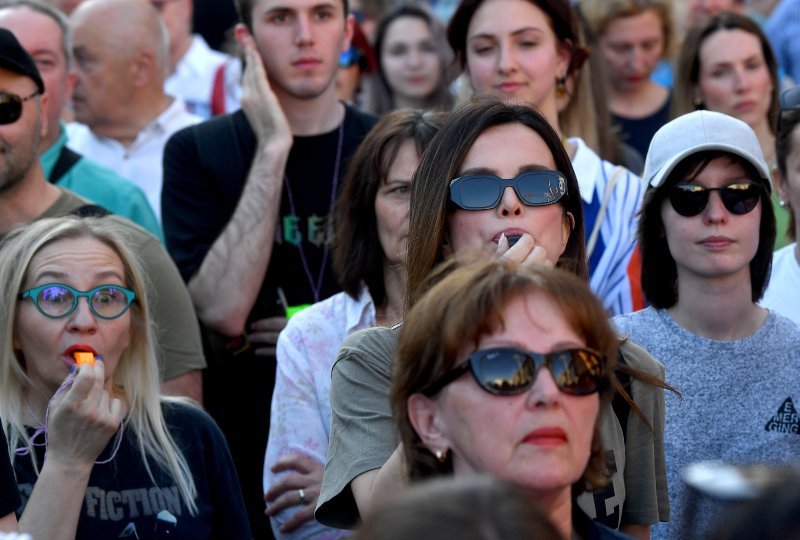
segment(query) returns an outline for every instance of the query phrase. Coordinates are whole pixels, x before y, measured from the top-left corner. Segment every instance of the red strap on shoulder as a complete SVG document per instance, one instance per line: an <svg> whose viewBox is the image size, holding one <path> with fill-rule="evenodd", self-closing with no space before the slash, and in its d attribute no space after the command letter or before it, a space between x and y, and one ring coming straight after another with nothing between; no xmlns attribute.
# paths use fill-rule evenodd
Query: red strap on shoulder
<svg viewBox="0 0 800 540"><path fill-rule="evenodd" d="M211 97L211 112L213 116L217 116L225 114L225 69L228 62L224 62L219 65L215 73Z"/></svg>

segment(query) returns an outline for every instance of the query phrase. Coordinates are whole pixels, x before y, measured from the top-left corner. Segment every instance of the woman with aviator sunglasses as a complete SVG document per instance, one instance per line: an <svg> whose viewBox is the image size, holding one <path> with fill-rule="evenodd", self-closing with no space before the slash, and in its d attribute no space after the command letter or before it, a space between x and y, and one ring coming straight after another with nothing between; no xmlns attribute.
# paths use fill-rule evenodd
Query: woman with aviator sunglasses
<svg viewBox="0 0 800 540"><path fill-rule="evenodd" d="M495 98L480 97L460 107L430 143L415 174L412 190L407 258L407 306L412 305L421 286L436 265L455 255L477 258L500 257L528 265L555 265L586 281L588 275L583 230L583 207L577 180L560 139L541 114L524 105L508 105ZM401 464L403 458L393 426L388 399L396 340L396 330L375 328L351 335L341 347L331 373L332 424L328 455L316 517L318 521L337 527L351 527L379 500L400 490L404 483ZM662 367L636 345L624 343L626 369L632 374L632 411L626 421L619 421L609 409L602 425L608 453L617 471L603 493L585 495L583 508L607 507L614 514L606 517L614 528L628 515L622 508L626 490L642 508L640 520L658 519L657 513L666 504L663 449L660 445L663 422L663 391L657 387L663 379Z"/></svg>
<svg viewBox="0 0 800 540"><path fill-rule="evenodd" d="M125 243L125 232L111 219L69 217L39 220L7 234L0 249L0 327L4 332L0 354L0 414L23 503L19 529L41 539L89 539L126 537L198 539L205 538L243 539L252 537L233 463L223 435L210 417L187 400L160 396L148 285L138 261Z"/></svg>
<svg viewBox="0 0 800 540"><path fill-rule="evenodd" d="M412 482L440 475L488 473L521 487L539 505L564 538L630 538L590 520L581 512L572 512L573 485L581 492L586 484L596 488L606 484L608 477L600 434L601 410L610 405L618 342L605 316L603 306L583 281L564 271L540 266L528 267L502 257L459 267L460 261L450 260L434 272L423 287L434 284L410 310L398 340L391 397L393 411L405 452L405 462Z"/></svg>
<svg viewBox="0 0 800 540"><path fill-rule="evenodd" d="M676 514L670 523L653 528L654 538L701 538L718 515L702 504L694 511L697 521L683 530L689 488L681 482L680 472L692 462L702 460L780 463L796 462L800 444L797 435L797 418L792 399L800 385L796 359L800 343L800 329L789 320L756 304L767 286L776 229L770 198L769 170L754 132L746 123L722 113L698 110L671 121L655 134L646 159L645 178L649 184L639 222L638 238L642 253L642 284L651 308L613 319L617 327L665 363L670 384L680 389L684 399L667 398L665 441L670 499Z"/></svg>

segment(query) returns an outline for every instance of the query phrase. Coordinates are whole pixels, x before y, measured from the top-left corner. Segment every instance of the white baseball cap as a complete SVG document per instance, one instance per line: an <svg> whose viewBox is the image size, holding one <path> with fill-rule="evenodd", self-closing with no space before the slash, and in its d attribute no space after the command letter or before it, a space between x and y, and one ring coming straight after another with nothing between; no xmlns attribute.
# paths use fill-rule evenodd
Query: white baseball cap
<svg viewBox="0 0 800 540"><path fill-rule="evenodd" d="M726 114L705 110L701 110L688 113L673 120L661 127L652 138L646 158L643 177L650 185L657 188L662 185L671 172L681 161L695 153L706 151L725 151L744 158L759 172L768 190L771 191L769 170L755 132L744 122Z"/></svg>

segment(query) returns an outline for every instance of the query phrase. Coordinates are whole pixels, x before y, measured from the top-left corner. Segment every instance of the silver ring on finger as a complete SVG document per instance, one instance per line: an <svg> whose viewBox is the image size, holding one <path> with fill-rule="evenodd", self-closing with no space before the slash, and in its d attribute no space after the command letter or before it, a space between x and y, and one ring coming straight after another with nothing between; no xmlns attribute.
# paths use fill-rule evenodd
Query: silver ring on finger
<svg viewBox="0 0 800 540"><path fill-rule="evenodd" d="M299 490L298 488L298 493L301 504L305 504L308 502L307 501L304 490L301 487Z"/></svg>

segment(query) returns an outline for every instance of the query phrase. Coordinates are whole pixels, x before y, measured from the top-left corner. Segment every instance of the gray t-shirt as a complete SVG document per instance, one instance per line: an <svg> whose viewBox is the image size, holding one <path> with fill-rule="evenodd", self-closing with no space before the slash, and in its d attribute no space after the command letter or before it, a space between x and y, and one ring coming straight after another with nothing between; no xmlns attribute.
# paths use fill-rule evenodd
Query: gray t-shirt
<svg viewBox="0 0 800 540"><path fill-rule="evenodd" d="M349 483L360 474L382 467L399 443L390 405L391 365L396 346L397 332L389 328L374 327L351 334L343 343L332 368L331 395L332 421L327 461L315 518L325 525L342 528L353 528L359 523L359 513ZM670 518L663 445L664 394L662 389L633 380L631 388L634 400L652 427L652 431L632 410L628 416L625 435L611 407L607 408L601 421L601 435L613 476L610 484L598 492L581 496L577 503L589 516L615 528L620 521L636 524L650 524ZM622 345L626 363L663 379L663 367L644 350L630 343Z"/></svg>
<svg viewBox="0 0 800 540"><path fill-rule="evenodd" d="M796 462L800 454L799 419L793 400L800 397L800 372L797 352L800 348L800 327L771 311L762 327L749 337L734 341L715 341L693 334L676 323L666 311L650 308L636 313L615 317L613 321L621 333L626 334L666 364L667 382L682 392L682 399L667 393L665 443L670 500L673 510L673 522L652 527L652 539L700 538L714 523L723 507L720 503L690 490L681 480L680 473L690 463L706 460L719 460L735 464L762 463L784 464ZM691 513L695 516L691 525L685 522Z"/></svg>

